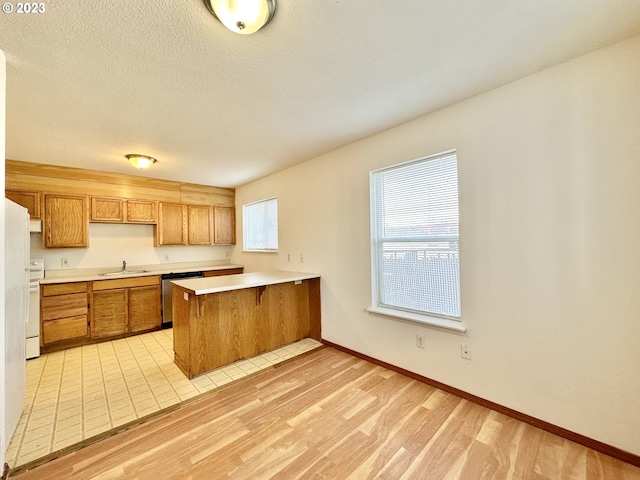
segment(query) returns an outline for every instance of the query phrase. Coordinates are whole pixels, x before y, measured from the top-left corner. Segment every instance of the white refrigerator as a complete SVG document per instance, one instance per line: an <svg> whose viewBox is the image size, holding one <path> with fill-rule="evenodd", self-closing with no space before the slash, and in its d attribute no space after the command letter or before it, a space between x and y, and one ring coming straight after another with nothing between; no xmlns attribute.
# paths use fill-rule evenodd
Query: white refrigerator
<svg viewBox="0 0 640 480"><path fill-rule="evenodd" d="M28 318L29 296L29 216L26 209L5 198L5 313L4 349L5 383L1 389L4 398L0 398L0 402L4 407L4 437L8 443L14 433L22 413L24 400L26 370L25 351L26 325Z"/></svg>

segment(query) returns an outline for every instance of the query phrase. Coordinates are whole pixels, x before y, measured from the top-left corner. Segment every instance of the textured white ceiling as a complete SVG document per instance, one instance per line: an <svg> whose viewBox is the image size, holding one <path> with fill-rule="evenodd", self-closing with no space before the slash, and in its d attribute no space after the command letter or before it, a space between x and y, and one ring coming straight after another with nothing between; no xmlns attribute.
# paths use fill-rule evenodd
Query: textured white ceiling
<svg viewBox="0 0 640 480"><path fill-rule="evenodd" d="M0 47L7 55L7 158L136 174L123 155L138 152L158 157L158 164L143 173L147 176L221 186L237 186L561 62L640 32L640 0L280 0L273 22L254 35L244 36L227 31L207 10L202 0L127 2L120 0L49 0L42 14L0 13Z"/></svg>

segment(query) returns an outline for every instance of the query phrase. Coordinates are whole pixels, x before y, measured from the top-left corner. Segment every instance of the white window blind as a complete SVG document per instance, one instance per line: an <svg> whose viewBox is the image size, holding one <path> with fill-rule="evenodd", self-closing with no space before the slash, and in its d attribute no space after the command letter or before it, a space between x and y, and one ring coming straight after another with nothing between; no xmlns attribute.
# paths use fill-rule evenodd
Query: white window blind
<svg viewBox="0 0 640 480"><path fill-rule="evenodd" d="M440 316L460 320L460 290L457 158L455 152L433 156L371 172L372 250L373 289L374 305L422 314Z"/></svg>
<svg viewBox="0 0 640 480"><path fill-rule="evenodd" d="M246 251L277 251L278 247L278 227L277 198L271 198L252 203L243 205L243 249Z"/></svg>

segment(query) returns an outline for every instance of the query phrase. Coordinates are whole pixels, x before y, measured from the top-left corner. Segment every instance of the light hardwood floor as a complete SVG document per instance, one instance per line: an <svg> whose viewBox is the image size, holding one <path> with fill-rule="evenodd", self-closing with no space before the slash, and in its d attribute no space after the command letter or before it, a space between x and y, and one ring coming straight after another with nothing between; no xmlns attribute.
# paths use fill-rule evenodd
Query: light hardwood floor
<svg viewBox="0 0 640 480"><path fill-rule="evenodd" d="M62 479L275 479L523 479L541 480L588 479L640 480L640 469L378 366L331 348L323 348L224 388L204 399L11 478L22 480L51 478Z"/></svg>

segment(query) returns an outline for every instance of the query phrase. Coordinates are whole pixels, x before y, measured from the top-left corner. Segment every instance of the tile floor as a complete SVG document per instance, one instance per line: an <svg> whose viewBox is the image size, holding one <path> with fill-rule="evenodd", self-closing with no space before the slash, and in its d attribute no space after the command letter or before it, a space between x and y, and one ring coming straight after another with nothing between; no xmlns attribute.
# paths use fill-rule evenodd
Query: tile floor
<svg viewBox="0 0 640 480"><path fill-rule="evenodd" d="M189 380L173 362L173 332L169 329L98 344L84 346L43 355L27 362L27 379L24 411L7 453L7 462L12 469L54 452L173 405L318 347L322 344L312 339L306 339L247 360L240 361Z"/></svg>

